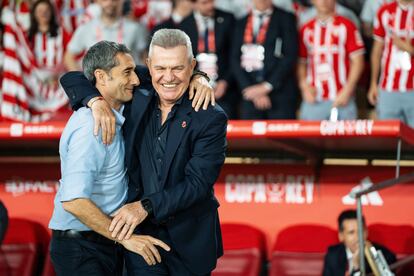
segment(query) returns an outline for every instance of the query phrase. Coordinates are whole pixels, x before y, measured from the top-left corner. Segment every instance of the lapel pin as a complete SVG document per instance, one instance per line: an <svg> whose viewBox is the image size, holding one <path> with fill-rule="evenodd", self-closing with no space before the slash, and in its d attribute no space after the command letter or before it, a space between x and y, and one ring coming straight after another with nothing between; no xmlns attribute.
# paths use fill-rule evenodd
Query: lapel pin
<svg viewBox="0 0 414 276"><path fill-rule="evenodd" d="M186 121L183 121L181 125L183 127L181 128L186 128L187 124Z"/></svg>
<svg viewBox="0 0 414 276"><path fill-rule="evenodd" d="M224 22L224 18L222 17L218 17L217 20L218 23L223 23Z"/></svg>

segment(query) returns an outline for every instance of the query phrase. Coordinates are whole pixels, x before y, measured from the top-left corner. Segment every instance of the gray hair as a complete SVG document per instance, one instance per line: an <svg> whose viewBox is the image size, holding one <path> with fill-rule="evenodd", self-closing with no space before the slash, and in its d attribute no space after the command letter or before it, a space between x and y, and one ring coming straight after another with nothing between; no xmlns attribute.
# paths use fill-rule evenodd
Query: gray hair
<svg viewBox="0 0 414 276"><path fill-rule="evenodd" d="M96 69L101 69L108 73L109 73L112 68L116 67L119 63L116 57L117 53L131 54L131 52L125 45L114 42L104 40L97 43L90 47L83 59L82 64L84 74L88 80L95 84L96 80L94 73Z"/></svg>
<svg viewBox="0 0 414 276"><path fill-rule="evenodd" d="M149 46L149 52L148 56L151 57L153 50L153 46L158 46L166 49L175 47L179 46L183 46L187 47L187 54L190 61L194 57L192 49L192 44L190 39L188 35L184 32L180 30L176 29L161 29L156 31L153 36L151 42Z"/></svg>

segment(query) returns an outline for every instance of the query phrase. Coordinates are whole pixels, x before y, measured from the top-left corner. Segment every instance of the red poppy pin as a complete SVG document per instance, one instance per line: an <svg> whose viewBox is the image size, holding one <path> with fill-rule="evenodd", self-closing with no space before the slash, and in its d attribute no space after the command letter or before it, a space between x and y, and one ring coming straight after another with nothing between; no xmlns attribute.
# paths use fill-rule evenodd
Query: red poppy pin
<svg viewBox="0 0 414 276"><path fill-rule="evenodd" d="M183 127L181 128L186 128L187 124L186 121L183 121L181 125Z"/></svg>

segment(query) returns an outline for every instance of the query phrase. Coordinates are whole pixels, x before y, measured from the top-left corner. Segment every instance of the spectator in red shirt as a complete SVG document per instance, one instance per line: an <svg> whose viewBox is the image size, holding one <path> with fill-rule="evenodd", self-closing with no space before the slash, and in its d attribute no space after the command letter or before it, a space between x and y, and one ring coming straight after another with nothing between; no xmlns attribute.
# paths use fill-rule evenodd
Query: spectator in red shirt
<svg viewBox="0 0 414 276"><path fill-rule="evenodd" d="M379 119L399 119L414 128L414 29L414 0L398 0L382 6L378 12L374 25L374 42L371 57L371 82L368 97L370 103L377 106L377 114Z"/></svg>
<svg viewBox="0 0 414 276"><path fill-rule="evenodd" d="M317 16L306 24L300 29L300 59L298 67L298 78L303 100L301 107L300 117L305 120L346 119L355 119L357 115L357 110L354 98L354 92L357 82L361 75L364 63L363 57L364 47L360 34L354 23L348 19L335 13L335 0L312 0L317 12Z"/></svg>

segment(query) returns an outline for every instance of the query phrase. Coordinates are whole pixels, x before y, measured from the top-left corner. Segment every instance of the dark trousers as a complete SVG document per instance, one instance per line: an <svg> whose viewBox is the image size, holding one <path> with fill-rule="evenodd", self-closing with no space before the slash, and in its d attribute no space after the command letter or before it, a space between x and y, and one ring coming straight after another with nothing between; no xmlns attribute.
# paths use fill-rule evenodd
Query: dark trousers
<svg viewBox="0 0 414 276"><path fill-rule="evenodd" d="M123 251L119 244L111 243L102 243L95 241L91 241L82 237L64 237L52 235L50 252L53 265L58 276L69 276L78 275L76 276L113 275L118 276L122 275L123 261Z"/></svg>
<svg viewBox="0 0 414 276"><path fill-rule="evenodd" d="M137 276L135 275L144 276L160 275L181 276L191 276L196 275L191 272L188 269L183 263L177 253L173 248L169 235L166 229L162 227L156 229L151 231L151 233L145 233L166 242L172 249L168 252L157 246L161 256L161 263L157 263L156 265L150 266L146 263L144 259L139 255L125 250L125 260L127 272L127 276ZM211 275L210 273L205 275Z"/></svg>

